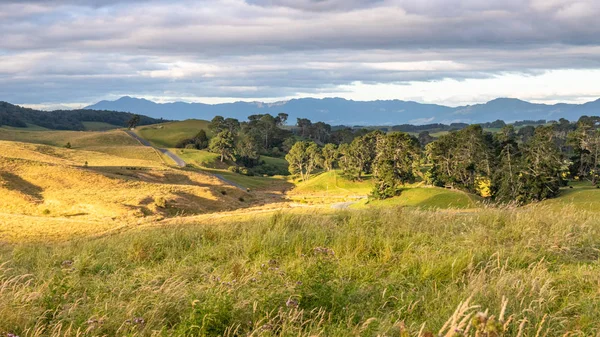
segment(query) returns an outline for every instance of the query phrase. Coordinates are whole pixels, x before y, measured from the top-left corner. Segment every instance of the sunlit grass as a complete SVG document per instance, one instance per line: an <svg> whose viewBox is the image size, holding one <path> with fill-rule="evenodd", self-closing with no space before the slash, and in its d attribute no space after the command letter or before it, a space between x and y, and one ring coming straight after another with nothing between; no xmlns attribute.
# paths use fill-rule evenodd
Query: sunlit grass
<svg viewBox="0 0 600 337"><path fill-rule="evenodd" d="M457 214L404 209L400 208L301 215L280 213L226 223L214 223L207 219L194 224L139 229L96 239L73 241L61 244L19 244L0 248L0 260L4 262L0 276L0 330L24 336L72 336L78 335L179 336L396 336L417 335L419 330L437 333L461 302L469 299L480 307L458 310L459 321L466 315L464 328L476 312L488 310L498 319L504 298L507 303L502 323L506 323L506 336L516 336L522 324L522 336L593 336L598 334L600 310L597 276L600 272L597 244L600 240L600 219L592 213L537 206L529 209L492 209L469 214Z"/></svg>
<svg viewBox="0 0 600 337"><path fill-rule="evenodd" d="M141 137L147 140L157 147L171 148L175 147L178 142L184 139L194 137L202 128L208 133L208 121L200 120L188 120L184 121L173 122L139 127L135 130Z"/></svg>
<svg viewBox="0 0 600 337"><path fill-rule="evenodd" d="M455 190L451 190L434 187L409 187L402 190L400 196L383 200L365 200L353 206L354 208L377 207L389 207L393 206L416 207L427 209L469 209L479 207L483 199L475 195Z"/></svg>

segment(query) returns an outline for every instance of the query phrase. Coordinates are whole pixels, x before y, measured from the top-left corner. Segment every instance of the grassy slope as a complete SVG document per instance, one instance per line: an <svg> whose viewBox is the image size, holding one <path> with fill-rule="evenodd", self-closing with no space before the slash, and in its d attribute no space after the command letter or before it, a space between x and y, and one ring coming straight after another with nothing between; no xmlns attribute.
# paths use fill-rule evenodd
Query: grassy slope
<svg viewBox="0 0 600 337"><path fill-rule="evenodd" d="M0 130L0 140L16 141L23 142L43 144L55 146L63 146L69 141L74 149L83 148L91 146L135 146L140 144L125 133L119 130L108 131L104 132L82 131L32 131L19 129L19 130L14 129L12 130Z"/></svg>
<svg viewBox="0 0 600 337"><path fill-rule="evenodd" d="M247 206L252 197L237 189L225 185L214 177L203 173L168 169L156 162L142 159L125 158L100 152L68 149L45 145L0 141L0 190L0 213L11 214L10 220L0 222L0 241L7 238L10 231L1 233L9 227L25 223L24 229L33 221L17 215L41 217L33 222L41 225L33 231L39 236L55 236L54 229L50 233L41 227L47 218L76 216L80 220L104 220L110 223L105 226L119 226L112 220L117 219L122 222L137 221L147 216L172 216L178 214L194 214L232 209ZM16 237L28 234L17 230ZM245 203L238 199L243 196ZM220 194L225 190L227 195Z"/></svg>
<svg viewBox="0 0 600 337"><path fill-rule="evenodd" d="M121 126L118 126L103 122L91 122L87 121L89 122L82 122L86 130L91 131L103 131L121 128Z"/></svg>
<svg viewBox="0 0 600 337"><path fill-rule="evenodd" d="M523 320L523 336L561 336L570 331L572 336L594 336L600 332L600 299L597 282L600 272L597 245L600 240L600 218L592 214L534 206L524 210L488 210L471 214L455 214L402 209L339 212L329 215L303 215L279 214L226 224L209 221L175 227L148 228L93 240L74 241L58 245L46 244L7 246L0 247L0 261L6 261L0 273L0 330L24 336L33 336L25 330L37 328L49 335L62 324L61 336L74 336L77 329L84 331L80 336L105 335L165 336L170 335L225 335L230 326L243 336L400 336L400 322L415 335L425 322L425 331L437 332L461 302L471 297L475 312L489 310L498 317L503 296L508 302L505 318L511 317L507 336L515 336ZM145 323L126 323L137 317Z"/></svg>
<svg viewBox="0 0 600 337"><path fill-rule="evenodd" d="M482 200L478 196L459 191L433 187L414 187L404 189L400 196L384 200L376 200L366 201L354 206L358 208L371 207L388 207L393 206L416 207L427 209L468 209L478 207L477 203Z"/></svg>
<svg viewBox="0 0 600 337"><path fill-rule="evenodd" d="M193 137L198 133L201 128L208 132L208 121L200 120L187 120L185 121L172 122L166 123L139 127L135 130L140 136L149 141L154 145L158 147L173 148L180 140Z"/></svg>
<svg viewBox="0 0 600 337"><path fill-rule="evenodd" d="M187 163L198 167L213 168L217 168L224 169L228 167L227 163L221 163L219 155L205 150L186 149L170 148L169 150L176 154L181 158Z"/></svg>
<svg viewBox="0 0 600 337"><path fill-rule="evenodd" d="M128 159L139 160L145 160L154 162L153 167L164 162L152 148L145 147L122 131L116 130L102 132L60 131L34 131L19 129L15 130L0 130L0 140L49 145L59 147L63 147L67 142L71 143L72 149L99 152ZM95 157L90 154L89 157ZM80 164L86 160L84 159ZM133 166L137 164L130 164Z"/></svg>
<svg viewBox="0 0 600 337"><path fill-rule="evenodd" d="M588 183L580 182L582 183L570 183L575 188L563 188L560 195L556 198L543 201L542 204L555 209L561 209L567 207L571 207L575 209L589 211L600 212L600 190Z"/></svg>
<svg viewBox="0 0 600 337"><path fill-rule="evenodd" d="M372 181L368 176L362 181L352 181L343 177L340 171L330 171L316 175L307 181L298 183L297 187L293 190L293 194L298 195L334 195L338 196L343 195L366 195L370 193L372 189Z"/></svg>

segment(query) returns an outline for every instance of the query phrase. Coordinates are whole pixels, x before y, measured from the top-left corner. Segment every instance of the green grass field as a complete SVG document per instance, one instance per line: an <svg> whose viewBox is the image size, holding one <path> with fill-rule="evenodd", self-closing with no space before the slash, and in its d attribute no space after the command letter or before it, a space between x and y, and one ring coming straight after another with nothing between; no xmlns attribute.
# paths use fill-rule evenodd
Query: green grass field
<svg viewBox="0 0 600 337"><path fill-rule="evenodd" d="M334 171L320 173L313 176L312 178L305 182L299 182L294 190L294 194L308 194L331 195L367 195L372 191L373 183L370 177L364 177L362 181L353 181L344 177L339 170L332 170Z"/></svg>
<svg viewBox="0 0 600 337"><path fill-rule="evenodd" d="M462 301L471 300L468 305L453 316L457 319L438 335L456 336L455 331L470 322L484 321L487 330L499 328L488 320L491 315L507 327L504 336L596 336L600 331L600 296L598 292L600 220L595 214L540 207L519 210L487 210L466 215L395 208L364 211L344 211L331 214L296 215L280 213L219 224L210 221L184 225L151 227L90 240L79 240L56 244L47 243L7 245L0 246L0 290L0 332L31 336L415 336L435 336ZM504 298L507 302L505 312L501 310ZM471 325L469 336L476 336Z"/></svg>
<svg viewBox="0 0 600 337"><path fill-rule="evenodd" d="M208 121L200 120L186 120L184 121L172 122L147 126L142 126L137 128L136 131L141 137L147 140L157 147L170 148L174 148L177 143L178 142L186 138L190 138L194 136L202 129L203 129L210 135L208 128Z"/></svg>
<svg viewBox="0 0 600 337"><path fill-rule="evenodd" d="M115 129L122 128L122 126L118 126L103 122L82 122L82 123L87 131L105 131Z"/></svg>
<svg viewBox="0 0 600 337"><path fill-rule="evenodd" d="M600 190L586 182L573 182L569 184L574 188L563 188L560 195L557 198L543 201L542 204L556 209L561 209L571 207L575 209L596 212L600 212Z"/></svg>
<svg viewBox="0 0 600 337"><path fill-rule="evenodd" d="M205 150L186 149L170 148L169 150L174 153L181 158L188 164L194 165L199 167L212 168L227 168L227 163L221 163L219 155Z"/></svg>
<svg viewBox="0 0 600 337"><path fill-rule="evenodd" d="M353 206L357 208L374 207L394 207L398 206L407 207L417 207L425 209L470 209L479 207L478 203L484 200L475 195L459 191L433 187L410 187L403 190L400 196L383 200L372 200L364 201Z"/></svg>

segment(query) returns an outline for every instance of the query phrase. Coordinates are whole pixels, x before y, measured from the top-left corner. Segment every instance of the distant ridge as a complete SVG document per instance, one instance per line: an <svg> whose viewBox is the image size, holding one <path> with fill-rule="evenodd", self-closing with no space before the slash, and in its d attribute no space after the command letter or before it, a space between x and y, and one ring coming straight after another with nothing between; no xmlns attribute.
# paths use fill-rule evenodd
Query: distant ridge
<svg viewBox="0 0 600 337"><path fill-rule="evenodd" d="M86 129L84 122L102 122L117 127L123 127L127 126L128 121L133 117L132 113L117 111L95 110L66 110L44 111L27 108L0 101L0 127L5 126L24 128L32 125L49 129L82 131ZM156 119L141 115L138 125L146 125L160 123L164 120Z"/></svg>
<svg viewBox="0 0 600 337"><path fill-rule="evenodd" d="M156 103L149 100L126 96L114 101L102 101L85 108L96 110L112 110L142 114L152 117L179 120L195 118L209 120L218 115L244 120L251 114L276 114L282 112L288 113L290 122L300 118L306 118L316 121L322 121L336 125L387 125L410 124L447 123L455 122L472 123L488 122L499 119L509 122L520 120L532 120L565 118L571 120L576 120L583 115L600 115L600 99L595 101L583 104L569 104L561 103L552 105L532 103L512 98L498 98L483 104L454 107L397 100L356 101L339 98L326 98L322 99L304 98L272 103L254 102L241 102L214 104L175 102L171 103Z"/></svg>

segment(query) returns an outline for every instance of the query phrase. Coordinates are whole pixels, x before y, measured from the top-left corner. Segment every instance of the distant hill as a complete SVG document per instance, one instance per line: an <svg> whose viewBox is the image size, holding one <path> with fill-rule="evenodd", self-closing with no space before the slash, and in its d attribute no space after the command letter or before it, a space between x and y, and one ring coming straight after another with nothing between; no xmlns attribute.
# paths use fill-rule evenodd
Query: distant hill
<svg viewBox="0 0 600 337"><path fill-rule="evenodd" d="M522 100L507 98L499 98L486 103L459 107L452 107L397 100L357 101L335 98L316 99L312 98L295 99L273 103L251 102L240 102L220 104L186 103L182 102L166 103L157 103L147 100L125 96L115 101L103 101L87 107L87 109L124 111L147 115L156 118L166 118L178 120L189 119L211 119L217 115L245 120L251 114L276 114L282 112L288 113L292 122L301 117L336 125L385 125L443 123L448 124L453 122L474 123L488 122L499 119L509 122L527 119L537 120L566 118L570 120L576 120L583 115L600 115L600 100L583 104L559 104L551 105L530 103Z"/></svg>
<svg viewBox="0 0 600 337"><path fill-rule="evenodd" d="M125 127L127 123L132 117L134 113L116 111L94 110L69 110L43 111L25 108L5 102L0 101L0 126L23 127L27 127L33 125L49 129L60 130L86 130L86 124L92 124L89 122L100 123L107 125L112 125L116 127ZM140 121L139 125L146 125L160 123L164 121L146 116L140 116Z"/></svg>

